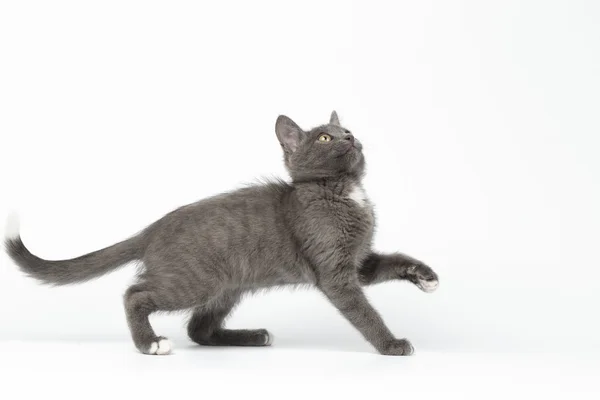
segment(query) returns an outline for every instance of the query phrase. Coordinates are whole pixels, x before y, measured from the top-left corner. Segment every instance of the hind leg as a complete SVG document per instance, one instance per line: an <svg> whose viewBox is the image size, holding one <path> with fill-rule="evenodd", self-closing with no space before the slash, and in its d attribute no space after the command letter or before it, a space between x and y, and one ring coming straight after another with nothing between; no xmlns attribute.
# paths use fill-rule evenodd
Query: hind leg
<svg viewBox="0 0 600 400"><path fill-rule="evenodd" d="M240 300L240 293L235 293L231 292L225 294L216 301L207 306L195 308L188 324L188 334L191 340L201 345L214 346L267 346L271 344L274 336L265 329L245 330L247 329L226 329L223 327L224 321Z"/></svg>
<svg viewBox="0 0 600 400"><path fill-rule="evenodd" d="M131 286L126 292L125 296L125 307L127 319L133 341L140 352L153 355L165 355L171 352L171 345L168 339L164 337L156 335L149 321L149 315L159 309L156 300L156 293L149 290L141 284Z"/></svg>
<svg viewBox="0 0 600 400"><path fill-rule="evenodd" d="M213 296L211 291L201 290L188 291L181 285L176 285L166 280L162 280L159 285L153 285L151 280L131 286L125 293L125 307L127 319L133 341L140 352L153 355L164 355L170 353L172 346L166 337L156 335L149 322L149 314L158 311L175 311L187 309L203 304L207 304Z"/></svg>

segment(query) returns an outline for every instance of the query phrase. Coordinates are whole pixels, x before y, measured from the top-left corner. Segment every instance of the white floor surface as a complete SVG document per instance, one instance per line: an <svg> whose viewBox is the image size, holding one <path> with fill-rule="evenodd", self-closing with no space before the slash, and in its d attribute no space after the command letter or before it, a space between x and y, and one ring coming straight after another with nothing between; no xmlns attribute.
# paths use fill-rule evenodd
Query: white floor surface
<svg viewBox="0 0 600 400"><path fill-rule="evenodd" d="M182 396L195 399L218 398L308 398L312 399L363 398L451 398L504 399L565 397L576 399L599 399L600 358L599 354L499 353L461 353L419 352L411 357L382 357L366 348L362 351L277 345L267 348L208 348L176 341L174 354L167 356L147 356L137 353L128 341L66 341L0 341L0 374L4 399L55 398L75 399L138 398L176 398Z"/></svg>

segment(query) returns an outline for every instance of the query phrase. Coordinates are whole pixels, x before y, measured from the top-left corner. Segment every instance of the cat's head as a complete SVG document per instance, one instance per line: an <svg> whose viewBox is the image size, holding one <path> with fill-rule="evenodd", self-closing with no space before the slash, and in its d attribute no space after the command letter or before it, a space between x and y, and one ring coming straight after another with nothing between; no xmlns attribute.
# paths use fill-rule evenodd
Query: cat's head
<svg viewBox="0 0 600 400"><path fill-rule="evenodd" d="M276 134L284 153L284 162L293 180L297 181L331 177L347 174L354 175L360 178L364 171L365 163L362 151L362 145L349 130L341 126L336 112L333 111L328 124L322 125L307 131L302 130L294 121L283 115L279 116L276 122Z"/></svg>

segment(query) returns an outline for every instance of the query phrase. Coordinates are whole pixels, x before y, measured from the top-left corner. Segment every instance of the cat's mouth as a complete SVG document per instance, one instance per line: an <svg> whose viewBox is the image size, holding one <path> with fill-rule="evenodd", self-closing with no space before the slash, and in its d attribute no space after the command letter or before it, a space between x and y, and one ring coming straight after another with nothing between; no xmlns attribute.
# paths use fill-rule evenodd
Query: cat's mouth
<svg viewBox="0 0 600 400"><path fill-rule="evenodd" d="M352 144L344 154L346 154L350 152L355 150L357 151L361 150L354 144Z"/></svg>
<svg viewBox="0 0 600 400"><path fill-rule="evenodd" d="M348 146L348 148L344 153L344 154L348 154L349 153L353 150L358 150L358 146L357 148L354 144L355 143L351 144L352 145Z"/></svg>
<svg viewBox="0 0 600 400"><path fill-rule="evenodd" d="M339 154L337 157L343 157L349 154L354 150L359 150L353 145L351 146L350 146Z"/></svg>
<svg viewBox="0 0 600 400"><path fill-rule="evenodd" d="M352 145L350 146L349 146L340 153L339 154L337 157L345 157L350 155L354 152L352 151L357 151L361 150L357 147L353 145Z"/></svg>

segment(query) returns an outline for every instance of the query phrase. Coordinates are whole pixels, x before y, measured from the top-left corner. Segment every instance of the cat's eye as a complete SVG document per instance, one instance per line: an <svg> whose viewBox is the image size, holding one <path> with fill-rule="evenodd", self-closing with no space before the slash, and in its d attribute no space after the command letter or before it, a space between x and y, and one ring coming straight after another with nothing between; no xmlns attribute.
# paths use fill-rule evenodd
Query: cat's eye
<svg viewBox="0 0 600 400"><path fill-rule="evenodd" d="M326 134L322 134L318 137L318 141L323 142L328 142L332 140L332 137L330 135Z"/></svg>

